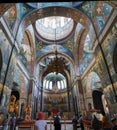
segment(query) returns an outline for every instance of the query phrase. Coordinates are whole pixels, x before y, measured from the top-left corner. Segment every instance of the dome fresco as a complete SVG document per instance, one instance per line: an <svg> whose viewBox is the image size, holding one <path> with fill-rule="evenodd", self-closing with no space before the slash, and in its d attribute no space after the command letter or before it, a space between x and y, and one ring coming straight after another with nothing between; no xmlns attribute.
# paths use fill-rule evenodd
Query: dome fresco
<svg viewBox="0 0 117 130"><path fill-rule="evenodd" d="M61 17L57 16L51 16L53 17L48 17L41 19L37 20L35 25L36 27L36 29L39 35L41 35L41 37L42 37L49 40L58 40L62 39L70 34L73 29L74 25L74 24L73 20L70 18Z"/></svg>

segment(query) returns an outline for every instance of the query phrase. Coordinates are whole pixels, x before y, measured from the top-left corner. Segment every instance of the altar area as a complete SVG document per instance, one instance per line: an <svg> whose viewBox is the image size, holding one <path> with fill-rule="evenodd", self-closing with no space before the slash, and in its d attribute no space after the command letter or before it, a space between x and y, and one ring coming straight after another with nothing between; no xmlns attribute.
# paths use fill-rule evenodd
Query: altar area
<svg viewBox="0 0 117 130"><path fill-rule="evenodd" d="M16 128L16 130L35 130L34 123L35 125L35 121L34 120L32 121L23 121L18 124ZM61 120L61 130L73 130L73 127L72 120L65 120L67 121ZM46 120L47 122L47 130L54 130L53 119L52 121L48 120ZM79 128L77 128L77 130L82 130Z"/></svg>

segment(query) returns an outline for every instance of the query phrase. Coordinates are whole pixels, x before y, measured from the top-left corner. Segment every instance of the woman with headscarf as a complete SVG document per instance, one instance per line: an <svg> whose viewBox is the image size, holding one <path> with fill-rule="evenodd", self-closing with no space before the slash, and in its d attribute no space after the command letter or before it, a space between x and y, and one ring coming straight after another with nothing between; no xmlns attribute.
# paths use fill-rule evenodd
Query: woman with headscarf
<svg viewBox="0 0 117 130"><path fill-rule="evenodd" d="M47 130L47 123L44 119L44 113L43 112L39 112L38 115L38 119L35 123L35 129L38 130Z"/></svg>

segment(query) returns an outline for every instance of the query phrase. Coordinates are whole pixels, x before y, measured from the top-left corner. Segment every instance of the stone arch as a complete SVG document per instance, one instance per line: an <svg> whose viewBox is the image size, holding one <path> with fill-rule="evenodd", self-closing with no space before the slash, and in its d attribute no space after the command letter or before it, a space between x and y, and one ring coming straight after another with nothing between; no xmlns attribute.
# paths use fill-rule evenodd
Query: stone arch
<svg viewBox="0 0 117 130"><path fill-rule="evenodd" d="M24 33L23 34L23 38L22 43L20 47L20 51L21 55L23 52L25 55L26 61L27 59L27 65L29 65L31 69L30 72L33 73L34 71L34 58L35 60L34 55L35 57L34 49L35 45L34 47L34 43L31 32L29 31L31 30L26 29Z"/></svg>
<svg viewBox="0 0 117 130"><path fill-rule="evenodd" d="M27 30L25 31L29 41L30 50L31 56L31 73L35 72L34 71L34 58L35 60L34 56L35 58L34 45L35 47L32 36L29 30Z"/></svg>
<svg viewBox="0 0 117 130"><path fill-rule="evenodd" d="M93 105L94 107L95 109L95 104L96 104L94 100L97 100L95 99L96 97L94 93L96 93L98 90L100 93L100 89L102 89L100 78L96 72L93 71L89 73L87 77L86 84L86 97L90 97L88 98L87 99L87 104L86 104L88 111L89 109L89 103L92 109ZM101 96L100 99L101 101Z"/></svg>
<svg viewBox="0 0 117 130"><path fill-rule="evenodd" d="M86 86L87 93L88 91L91 95L91 91L98 88L98 87L102 87L100 86L101 84L100 78L96 72L92 71L92 72L88 74Z"/></svg>
<svg viewBox="0 0 117 130"><path fill-rule="evenodd" d="M98 90L94 90L92 93L93 100L94 108L100 110L100 111L104 111L103 103L102 102L102 98L103 92Z"/></svg>

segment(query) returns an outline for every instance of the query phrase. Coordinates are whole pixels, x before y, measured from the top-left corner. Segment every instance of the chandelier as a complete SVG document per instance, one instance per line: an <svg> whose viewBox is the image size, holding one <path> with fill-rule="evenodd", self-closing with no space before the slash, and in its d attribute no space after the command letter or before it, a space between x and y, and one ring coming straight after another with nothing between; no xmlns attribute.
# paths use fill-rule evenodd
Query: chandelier
<svg viewBox="0 0 117 130"><path fill-rule="evenodd" d="M65 59L61 57L58 56L57 46L56 39L56 29L55 31L55 41L56 49L54 53L55 55L53 59L51 59L51 60L47 66L47 72L56 72L57 75L58 73L63 71L66 67Z"/></svg>

